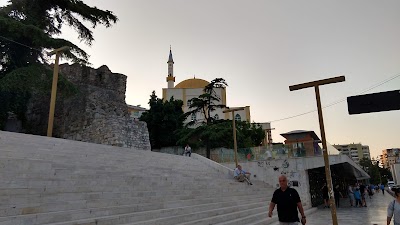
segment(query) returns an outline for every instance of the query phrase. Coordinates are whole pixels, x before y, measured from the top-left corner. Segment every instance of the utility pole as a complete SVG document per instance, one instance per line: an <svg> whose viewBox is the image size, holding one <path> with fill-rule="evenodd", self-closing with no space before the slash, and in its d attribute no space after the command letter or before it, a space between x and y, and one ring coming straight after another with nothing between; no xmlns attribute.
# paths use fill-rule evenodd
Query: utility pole
<svg viewBox="0 0 400 225"><path fill-rule="evenodd" d="M325 167L326 179L328 186L328 191L330 199L330 205L333 225L338 225L335 201L334 197L332 181L328 155L327 148L325 132L322 110L320 97L319 86L334 83L346 81L344 76L340 76L338 77L330 78L306 83L289 86L290 91L298 90L310 87L314 87L315 91L318 111L319 121L320 128L323 148L323 154Z"/></svg>
<svg viewBox="0 0 400 225"><path fill-rule="evenodd" d="M54 55L55 53L56 57L54 67L53 76L52 87L50 105L49 115L48 124L47 135L48 137L52 137L54 118L55 107L57 88L58 79L59 65L59 59L62 51L69 49L69 46L65 46L58 49L56 49L48 53L49 56Z"/></svg>
<svg viewBox="0 0 400 225"><path fill-rule="evenodd" d="M237 148L236 131L236 126L234 112L243 110L246 108L244 107L234 108L230 108L226 107L228 108L222 112L225 113L231 112L232 117L233 131L234 147L235 161L236 167L235 167L236 169L238 165Z"/></svg>

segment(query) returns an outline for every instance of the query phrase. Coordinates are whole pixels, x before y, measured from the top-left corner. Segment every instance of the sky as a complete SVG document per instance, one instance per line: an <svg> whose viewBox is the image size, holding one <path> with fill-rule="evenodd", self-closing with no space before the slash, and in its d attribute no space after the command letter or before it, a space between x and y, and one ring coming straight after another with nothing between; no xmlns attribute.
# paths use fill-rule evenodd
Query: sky
<svg viewBox="0 0 400 225"><path fill-rule="evenodd" d="M166 88L167 64L170 45L173 53L176 83L194 77L209 80L222 76L227 82L227 106L251 106L251 120L255 122L271 122L274 143L285 139L279 135L294 130L313 130L320 136L317 112L285 120L281 119L316 110L315 92L312 88L289 92L290 85L344 75L347 81L320 87L322 106L338 101L343 101L323 110L327 141L331 144L361 143L370 146L372 158L378 156L384 148L400 148L400 111L394 111L354 115L348 115L346 97L360 94L367 89L400 74L400 1L344 0L333 1L321 0L287 1L258 0L250 1L226 0L213 1L163 0L121 0L107 1L83 0L86 4L114 12L119 18L119 22L110 28L98 27L94 30L95 41L91 47L78 40L77 35L72 29L64 28L62 36L80 46L91 55L90 61L95 69L106 64L113 72L125 74L127 78L126 100L128 104L148 107L149 96L154 89L161 98L162 88ZM373 93L400 89L400 76L364 93ZM6 0L0 0L0 4L4 4Z"/></svg>

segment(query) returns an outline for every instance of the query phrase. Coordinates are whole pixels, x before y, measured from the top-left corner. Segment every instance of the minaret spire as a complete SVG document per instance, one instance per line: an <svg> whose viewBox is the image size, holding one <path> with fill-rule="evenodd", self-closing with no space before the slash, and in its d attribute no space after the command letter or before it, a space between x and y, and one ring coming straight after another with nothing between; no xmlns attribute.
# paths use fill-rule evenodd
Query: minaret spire
<svg viewBox="0 0 400 225"><path fill-rule="evenodd" d="M170 44L170 51L169 56L168 63L171 63L171 61L173 65L174 61L173 63L172 51L171 46Z"/></svg>
<svg viewBox="0 0 400 225"><path fill-rule="evenodd" d="M170 49L168 63L167 61L168 67L168 74L167 78L168 88L174 88L175 77L173 75L173 66L174 62L173 61L171 45L170 44Z"/></svg>

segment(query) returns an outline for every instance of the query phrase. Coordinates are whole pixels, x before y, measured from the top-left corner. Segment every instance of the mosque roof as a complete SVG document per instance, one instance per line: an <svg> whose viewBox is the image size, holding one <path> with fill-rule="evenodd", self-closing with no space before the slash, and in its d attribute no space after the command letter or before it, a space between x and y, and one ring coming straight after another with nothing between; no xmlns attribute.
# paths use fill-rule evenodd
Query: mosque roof
<svg viewBox="0 0 400 225"><path fill-rule="evenodd" d="M188 79L181 82L176 85L175 88L203 88L209 84L209 82L205 80L201 79L193 78L192 79Z"/></svg>

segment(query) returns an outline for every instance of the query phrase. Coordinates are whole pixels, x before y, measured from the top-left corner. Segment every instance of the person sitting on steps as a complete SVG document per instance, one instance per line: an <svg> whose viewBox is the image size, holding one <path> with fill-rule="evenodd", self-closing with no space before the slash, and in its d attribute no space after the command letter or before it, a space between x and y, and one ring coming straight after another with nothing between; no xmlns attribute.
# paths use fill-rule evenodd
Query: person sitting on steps
<svg viewBox="0 0 400 225"><path fill-rule="evenodd" d="M238 165L236 169L235 167L234 174L234 178L240 182L242 182L246 181L249 185L253 185L250 181L250 175L252 174L243 170L242 169L241 165Z"/></svg>
<svg viewBox="0 0 400 225"><path fill-rule="evenodd" d="M190 146L189 145L188 143L184 149L184 155L187 156L191 157L191 154L192 150Z"/></svg>

